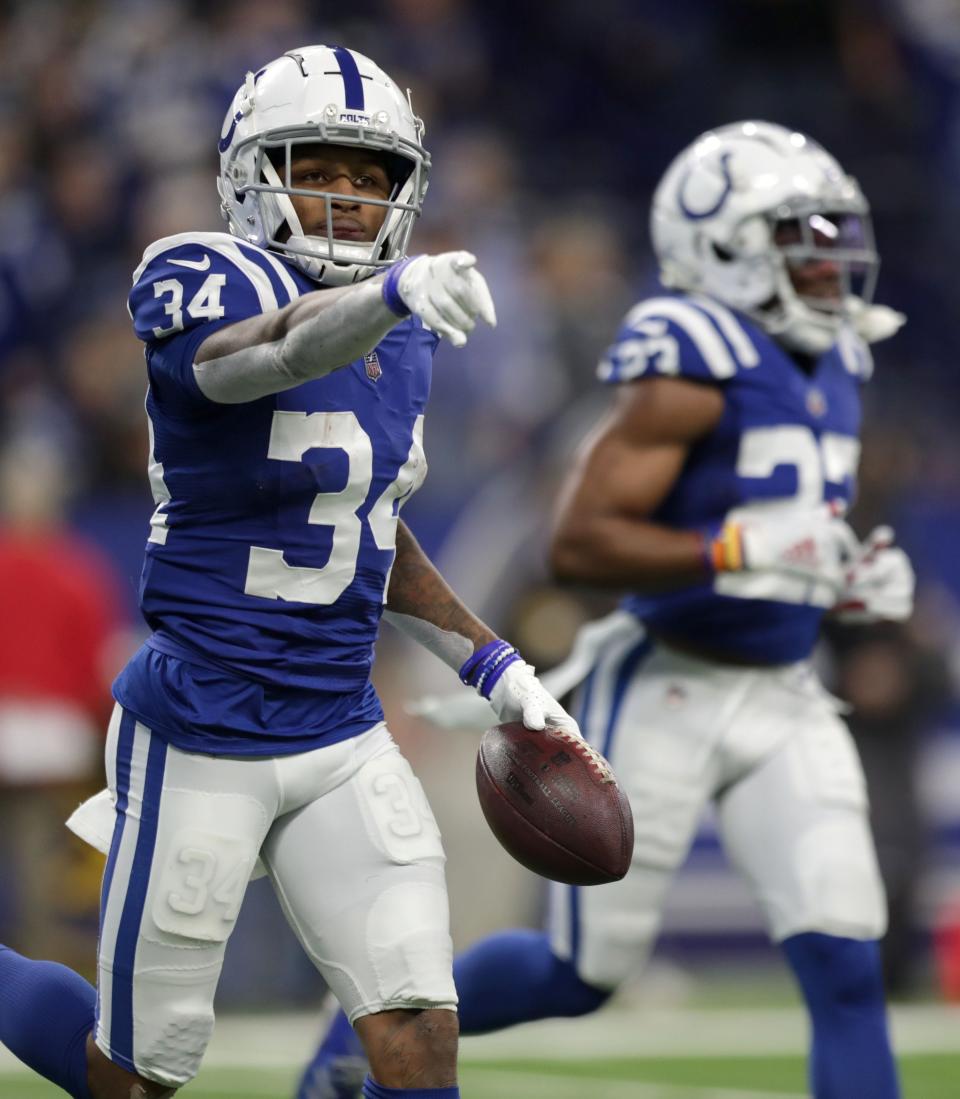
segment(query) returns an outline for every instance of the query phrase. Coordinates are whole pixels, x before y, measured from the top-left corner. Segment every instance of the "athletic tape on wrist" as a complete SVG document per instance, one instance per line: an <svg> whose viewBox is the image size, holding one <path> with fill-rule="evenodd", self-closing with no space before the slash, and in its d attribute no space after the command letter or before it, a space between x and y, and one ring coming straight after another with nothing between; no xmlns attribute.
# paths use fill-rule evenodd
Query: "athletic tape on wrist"
<svg viewBox="0 0 960 1099"><path fill-rule="evenodd" d="M463 665L460 670L460 678L464 684L475 688L482 697L489 699L491 691L508 666L522 660L518 651L506 641L497 638L478 649Z"/></svg>

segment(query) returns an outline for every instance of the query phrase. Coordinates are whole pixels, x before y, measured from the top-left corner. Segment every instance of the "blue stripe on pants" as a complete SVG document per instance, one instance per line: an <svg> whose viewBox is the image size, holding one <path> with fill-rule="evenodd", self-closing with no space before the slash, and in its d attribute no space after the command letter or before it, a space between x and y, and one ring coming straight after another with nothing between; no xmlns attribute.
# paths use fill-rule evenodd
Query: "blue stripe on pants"
<svg viewBox="0 0 960 1099"><path fill-rule="evenodd" d="M602 754L609 760L615 730L624 698L630 682L642 660L649 654L653 647L653 642L645 636L638 644L628 651L617 674L609 717L601 749Z"/></svg>
<svg viewBox="0 0 960 1099"><path fill-rule="evenodd" d="M154 854L166 757L166 742L147 731L150 741L146 766L139 831L114 951L110 1041L111 1059L135 1072L133 1056L133 1010L134 972L139 933Z"/></svg>
<svg viewBox="0 0 960 1099"><path fill-rule="evenodd" d="M104 924L107 904L112 884L115 866L123 835L129 794L130 772L136 720L132 714L123 709L119 726L115 763L116 773L116 787L115 824L101 889L100 918L100 935ZM96 1024L100 1022L100 997L98 988L96 1008ZM100 950L99 935L98 937L98 958Z"/></svg>

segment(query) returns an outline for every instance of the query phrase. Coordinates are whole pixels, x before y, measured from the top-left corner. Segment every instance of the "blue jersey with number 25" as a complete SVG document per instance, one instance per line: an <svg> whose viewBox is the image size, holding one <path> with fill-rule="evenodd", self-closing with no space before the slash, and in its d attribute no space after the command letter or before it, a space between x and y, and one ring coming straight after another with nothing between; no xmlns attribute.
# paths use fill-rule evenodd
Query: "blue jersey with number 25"
<svg viewBox="0 0 960 1099"><path fill-rule="evenodd" d="M427 473L421 436L436 340L414 317L399 323L370 354L320 379L243 404L214 403L200 391L192 368L197 347L216 329L281 307L318 286L279 256L222 233L171 236L149 247L135 275L129 305L137 335L146 344L151 449L149 475L157 507L151 521L140 591L142 612L154 633L115 682L114 696L151 728L186 750L211 753L268 755L301 751L361 732L383 717L369 679L374 645L394 555L398 509Z"/></svg>
<svg viewBox="0 0 960 1099"><path fill-rule="evenodd" d="M648 376L673 376L722 388L726 406L718 426L692 447L679 478L652 518L673 527L713 531L727 518L786 515L828 501L852 501L860 448L860 387L873 370L868 347L849 330L805 372L787 352L747 318L702 295L673 295L647 299L632 309L598 369L600 380L611 383L641 383ZM822 615L835 599L827 585L748 572L719 574L710 582L662 593L629 597L626 605L660 634L755 664L787 663L807 657L814 645Z"/></svg>

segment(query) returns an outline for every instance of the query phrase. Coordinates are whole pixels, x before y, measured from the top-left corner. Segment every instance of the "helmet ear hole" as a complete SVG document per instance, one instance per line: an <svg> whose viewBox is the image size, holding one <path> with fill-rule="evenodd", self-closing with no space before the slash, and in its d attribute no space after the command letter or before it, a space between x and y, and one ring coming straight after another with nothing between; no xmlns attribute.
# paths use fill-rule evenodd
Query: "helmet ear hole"
<svg viewBox="0 0 960 1099"><path fill-rule="evenodd" d="M398 193L408 181L414 170L414 163L408 158L397 154L383 153L385 165L393 190Z"/></svg>
<svg viewBox="0 0 960 1099"><path fill-rule="evenodd" d="M726 263L730 262L735 258L733 251L714 242L711 244L712 250L716 258L722 262Z"/></svg>

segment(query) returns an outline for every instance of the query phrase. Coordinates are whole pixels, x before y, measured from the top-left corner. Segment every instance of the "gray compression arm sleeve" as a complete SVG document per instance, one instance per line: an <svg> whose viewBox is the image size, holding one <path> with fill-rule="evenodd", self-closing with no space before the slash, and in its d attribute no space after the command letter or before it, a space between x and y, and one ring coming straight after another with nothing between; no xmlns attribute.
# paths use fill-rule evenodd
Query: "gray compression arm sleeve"
<svg viewBox="0 0 960 1099"><path fill-rule="evenodd" d="M469 639L459 634L444 630L434 624L412 616L391 611L386 609L383 613L383 618L397 629L405 633L437 656L456 671L473 655L474 647Z"/></svg>
<svg viewBox="0 0 960 1099"><path fill-rule="evenodd" d="M210 400L225 404L243 403L294 387L306 381L322 377L370 352L400 320L383 302L380 279L355 287L312 316L293 327L280 340L257 344L193 366L195 378L202 393Z"/></svg>

